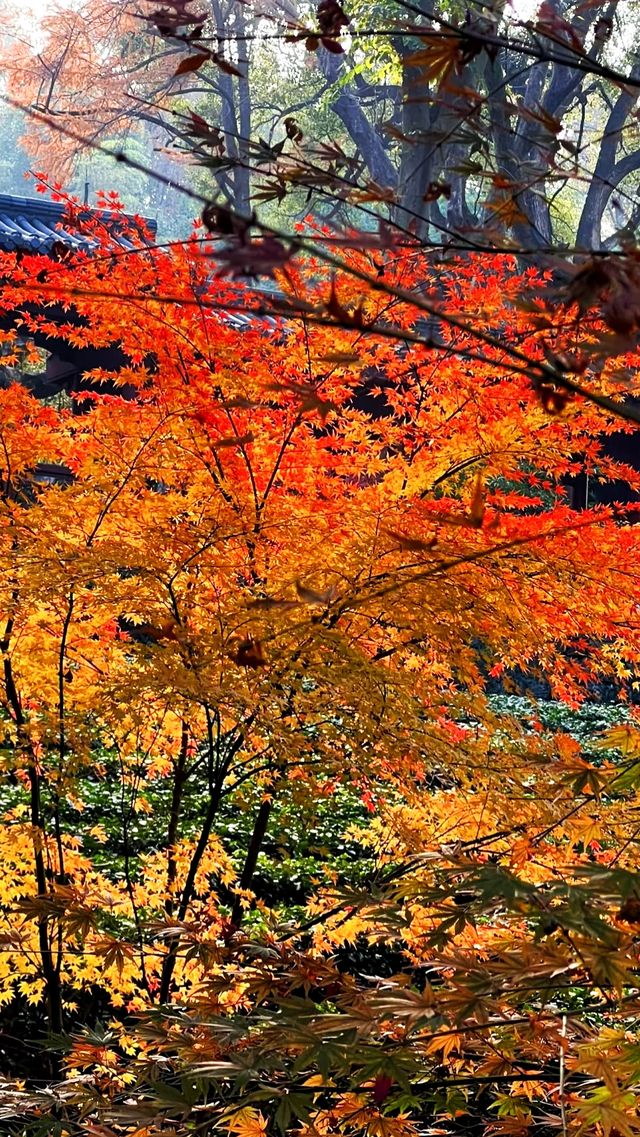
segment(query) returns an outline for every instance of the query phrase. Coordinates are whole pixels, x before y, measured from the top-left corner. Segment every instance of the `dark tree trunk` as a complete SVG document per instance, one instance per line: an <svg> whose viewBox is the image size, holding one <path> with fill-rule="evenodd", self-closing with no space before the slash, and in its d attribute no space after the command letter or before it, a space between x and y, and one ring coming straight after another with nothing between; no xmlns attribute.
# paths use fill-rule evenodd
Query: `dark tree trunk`
<svg viewBox="0 0 640 1137"><path fill-rule="evenodd" d="M637 102L638 92L626 89L619 94L609 115L603 135L594 171L590 179L577 233L577 246L584 249L600 248L602 244L602 219L612 193L621 179L620 167L625 175L640 166L640 154L633 153L616 165L616 156L626 123ZM640 78L640 64L636 64L631 73L634 78Z"/></svg>
<svg viewBox="0 0 640 1137"><path fill-rule="evenodd" d="M397 172L385 149L381 137L367 117L355 92L344 86L331 103L331 109L340 119L357 149L373 180L381 187L392 188L397 185ZM329 53L324 49L320 49L318 53L320 67L325 78L332 83L337 83L344 71L344 57Z"/></svg>
<svg viewBox="0 0 640 1137"><path fill-rule="evenodd" d="M235 24L238 37L238 64L241 75L236 79L238 108L237 115L239 129L238 148L239 164L236 171L235 184L236 201L235 208L244 215L249 215L251 207L251 182L249 166L252 119L250 80L250 64L246 31L247 26L244 3L240 0L235 6Z"/></svg>
<svg viewBox="0 0 640 1137"><path fill-rule="evenodd" d="M401 130L403 138L398 182L399 186L399 199L395 218L401 226L411 229L421 240L428 237L428 219L424 196L432 179L435 153L432 129L437 110L424 95L425 87L424 75L419 67L403 62L402 87ZM411 54L414 49L410 44L404 44L405 55Z"/></svg>
<svg viewBox="0 0 640 1137"><path fill-rule="evenodd" d="M261 804L257 814L252 835L245 860L239 883L240 889L245 890L250 889L256 867L258 858L266 833L269 820L273 806L273 799L265 799ZM231 922L235 927L239 927L241 923L243 910L241 900L237 898L232 908Z"/></svg>
<svg viewBox="0 0 640 1137"><path fill-rule="evenodd" d="M235 211L247 215L250 210L250 175L247 167L251 126L249 71L246 42L239 39L238 62L243 77L237 78L221 70L217 82L221 100L221 123L227 155L234 165L231 173L221 184L230 199L230 204ZM221 0L211 0L211 9L217 33L220 37L219 50L224 53L229 26L232 21L231 7L223 9ZM235 22L244 28L244 17L235 12Z"/></svg>
<svg viewBox="0 0 640 1137"><path fill-rule="evenodd" d="M12 625L11 619L7 624L1 646L4 656L4 680L6 698L17 730L18 742L23 749L27 765L30 793L30 819L33 833L34 871L38 899L45 900L50 894L44 854L45 836L41 805L41 779L38 762L33 752L27 731L20 697L16 685L8 652L11 639ZM60 975L60 953L53 950L53 939L46 914L42 913L37 916L39 954L47 1006L49 1031L54 1035L61 1035L63 1028L62 993Z"/></svg>

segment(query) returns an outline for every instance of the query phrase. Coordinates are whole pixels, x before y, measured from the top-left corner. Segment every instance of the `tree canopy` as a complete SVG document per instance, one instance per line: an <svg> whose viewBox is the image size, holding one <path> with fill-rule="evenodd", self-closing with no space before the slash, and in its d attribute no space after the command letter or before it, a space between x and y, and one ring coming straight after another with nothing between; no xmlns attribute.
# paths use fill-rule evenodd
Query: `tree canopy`
<svg viewBox="0 0 640 1137"><path fill-rule="evenodd" d="M463 10L337 2L265 12L246 3L135 5L93 0L49 13L35 36L7 42L5 105L26 115L24 144L52 174L35 173L34 189L66 204L66 225L83 243L0 253L0 334L5 381L0 390L0 770L0 1038L3 1047L0 1116L7 1132L29 1137L183 1137L208 1134L384 1137L549 1134L633 1137L637 1129L640 724L638 720L640 463L620 456L640 422L637 393L640 274L636 240L636 10L611 3L546 3L528 15L499 4ZM90 369L77 390L39 399L29 389L28 366L60 339L78 349L118 347L121 367ZM82 178L88 152L123 175L119 192L68 193L63 178ZM144 217L159 208L160 237Z"/></svg>

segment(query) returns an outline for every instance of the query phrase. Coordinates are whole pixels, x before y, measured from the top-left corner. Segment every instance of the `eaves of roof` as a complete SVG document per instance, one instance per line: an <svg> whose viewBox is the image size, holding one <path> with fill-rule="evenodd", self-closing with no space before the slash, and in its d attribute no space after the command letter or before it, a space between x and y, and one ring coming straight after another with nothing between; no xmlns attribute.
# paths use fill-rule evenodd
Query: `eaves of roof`
<svg viewBox="0 0 640 1137"><path fill-rule="evenodd" d="M61 244L72 249L90 251L96 243L90 238L72 230L65 223L65 204L45 200L0 194L0 250L7 252L18 251L47 254ZM119 215L112 214L114 233L117 237ZM120 236L119 241L125 249L133 247L129 240ZM155 222L145 219L147 225L154 233L156 229ZM102 216L109 222L109 215L103 212Z"/></svg>

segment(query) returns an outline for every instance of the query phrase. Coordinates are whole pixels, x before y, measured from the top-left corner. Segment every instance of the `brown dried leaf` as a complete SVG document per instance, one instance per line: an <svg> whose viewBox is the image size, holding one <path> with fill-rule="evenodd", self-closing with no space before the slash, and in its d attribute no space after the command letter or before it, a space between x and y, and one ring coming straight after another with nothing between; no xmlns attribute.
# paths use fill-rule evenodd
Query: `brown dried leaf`
<svg viewBox="0 0 640 1137"><path fill-rule="evenodd" d="M344 54L344 49L338 40L328 37L322 37L320 42L327 51L333 54Z"/></svg>
<svg viewBox="0 0 640 1137"><path fill-rule="evenodd" d="M433 82L439 85L455 70L460 66L460 41L458 37L434 34L422 36L421 41L425 47L403 59L404 66L415 67L419 69L424 80L428 83Z"/></svg>
<svg viewBox="0 0 640 1137"><path fill-rule="evenodd" d="M255 436L250 432L236 437L229 437L216 440L212 445L214 450L239 448L255 440Z"/></svg>
<svg viewBox="0 0 640 1137"><path fill-rule="evenodd" d="M318 593L304 586L299 581L295 581L295 585L298 596L303 603L313 605L325 606L330 602L333 597L333 589L330 589L323 593Z"/></svg>
<svg viewBox="0 0 640 1137"><path fill-rule="evenodd" d="M628 923L636 924L640 924L640 898L632 896L625 898L617 914L617 918Z"/></svg>
<svg viewBox="0 0 640 1137"><path fill-rule="evenodd" d="M285 391L291 392L300 399L300 412L317 412L324 422L331 411L337 411L335 403L321 397L311 385L305 384L289 383L287 384L271 384L267 389L280 392Z"/></svg>
<svg viewBox="0 0 640 1137"><path fill-rule="evenodd" d="M197 53L193 55L185 57L179 64L174 73L174 77L198 71L202 66L212 58L211 53L207 51Z"/></svg>
<svg viewBox="0 0 640 1137"><path fill-rule="evenodd" d="M327 354L318 357L318 361L339 365L346 366L360 362L360 357L357 352L338 351L334 352L328 352Z"/></svg>
<svg viewBox="0 0 640 1137"><path fill-rule="evenodd" d="M251 609L256 609L268 611L275 610L288 610L299 606L298 601L294 601L269 597L265 597L250 602L248 606Z"/></svg>
<svg viewBox="0 0 640 1137"><path fill-rule="evenodd" d="M237 665L251 669L257 669L266 665L266 661L263 650L262 645L259 640L248 637L239 643L233 656L234 661Z"/></svg>
<svg viewBox="0 0 640 1137"><path fill-rule="evenodd" d="M334 37L340 34L342 28L349 26L350 22L338 0L320 0L317 9L317 17L320 30L323 36Z"/></svg>
<svg viewBox="0 0 640 1137"><path fill-rule="evenodd" d="M224 406L228 409L250 409L261 405L255 401L242 396L238 396L230 399L224 400Z"/></svg>
<svg viewBox="0 0 640 1137"><path fill-rule="evenodd" d="M538 382L535 387L537 393L540 398L544 409L548 414L553 415L560 414L565 408L571 396L571 393L558 387L551 383Z"/></svg>
<svg viewBox="0 0 640 1137"><path fill-rule="evenodd" d="M437 543L437 536L426 539L408 536L393 529L389 528L384 531L405 550L410 551L428 551L434 548Z"/></svg>
<svg viewBox="0 0 640 1137"><path fill-rule="evenodd" d="M212 55L212 59L215 64L222 72L233 76L243 78L243 73L228 60L224 57L216 53Z"/></svg>

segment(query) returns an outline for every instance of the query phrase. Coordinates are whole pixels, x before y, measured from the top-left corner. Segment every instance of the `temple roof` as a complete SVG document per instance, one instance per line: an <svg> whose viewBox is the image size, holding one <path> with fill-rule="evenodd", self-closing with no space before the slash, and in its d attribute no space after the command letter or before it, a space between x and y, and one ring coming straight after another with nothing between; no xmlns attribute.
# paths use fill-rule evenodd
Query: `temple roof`
<svg viewBox="0 0 640 1137"><path fill-rule="evenodd" d="M90 250L93 246L92 240L64 224L65 204L51 201L45 198L30 198L0 193L0 250L7 252L19 250L25 252L48 253L61 244L70 248ZM120 243L126 248L134 247L130 241L121 236ZM156 227L155 222L147 220L147 224L153 232ZM119 214L113 214L114 225L117 229ZM102 211L103 218L109 216Z"/></svg>

